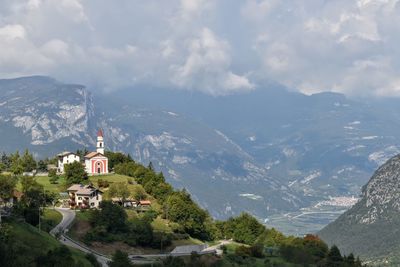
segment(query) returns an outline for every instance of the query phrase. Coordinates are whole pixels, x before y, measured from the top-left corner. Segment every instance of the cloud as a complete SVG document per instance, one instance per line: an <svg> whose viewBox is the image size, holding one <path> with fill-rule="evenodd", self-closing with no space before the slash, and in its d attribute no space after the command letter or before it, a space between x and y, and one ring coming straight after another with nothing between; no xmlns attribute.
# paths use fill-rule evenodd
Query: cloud
<svg viewBox="0 0 400 267"><path fill-rule="evenodd" d="M214 95L224 95L237 92L245 92L262 85L264 80L271 80L306 93L325 91L343 92L349 95L382 96L400 95L400 52L397 47L400 40L400 3L396 0L325 1L321 0L247 0L243 1L221 0L175 0L167 1L145 0L123 0L119 1L97 0L5 0L0 2L0 76L7 77L22 75L41 74L50 75L68 82L78 82L105 90L113 90L123 87L144 85L202 91Z"/></svg>
<svg viewBox="0 0 400 267"><path fill-rule="evenodd" d="M232 73L229 69L231 61L229 53L229 45L226 41L218 39L210 29L204 27L198 37L186 41L186 59L182 65L172 66L173 74L172 82L180 87L189 88L200 88L206 92L211 94L218 95L228 94L234 91L241 90L248 90L254 87L246 77ZM214 90L218 87L218 91Z"/></svg>

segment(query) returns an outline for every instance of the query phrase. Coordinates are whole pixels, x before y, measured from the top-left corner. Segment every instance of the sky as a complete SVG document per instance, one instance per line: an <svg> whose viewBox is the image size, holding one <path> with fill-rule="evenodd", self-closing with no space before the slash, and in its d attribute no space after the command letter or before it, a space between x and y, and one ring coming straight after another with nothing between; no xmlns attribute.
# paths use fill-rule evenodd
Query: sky
<svg viewBox="0 0 400 267"><path fill-rule="evenodd" d="M0 78L6 78L29 75L48 75L66 82L80 83L104 91L110 91L126 87L157 87L199 91L213 95L223 95L254 90L271 81L308 94L324 91L340 92L350 96L400 96L400 0L183 0L117 0L0 0Z"/></svg>

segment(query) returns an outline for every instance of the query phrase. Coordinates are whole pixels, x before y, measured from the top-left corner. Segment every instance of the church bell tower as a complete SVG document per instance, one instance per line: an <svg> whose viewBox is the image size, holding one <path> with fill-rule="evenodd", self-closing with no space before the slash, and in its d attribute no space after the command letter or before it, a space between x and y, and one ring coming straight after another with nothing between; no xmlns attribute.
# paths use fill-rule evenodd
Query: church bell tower
<svg viewBox="0 0 400 267"><path fill-rule="evenodd" d="M103 132L100 128L97 134L97 152L102 154L103 156L104 154L104 145Z"/></svg>

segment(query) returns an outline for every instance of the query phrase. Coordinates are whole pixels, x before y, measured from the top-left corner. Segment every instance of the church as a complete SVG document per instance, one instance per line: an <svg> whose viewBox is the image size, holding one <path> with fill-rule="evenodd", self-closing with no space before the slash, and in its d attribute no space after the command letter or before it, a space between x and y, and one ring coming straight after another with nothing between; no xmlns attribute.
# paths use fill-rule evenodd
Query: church
<svg viewBox="0 0 400 267"><path fill-rule="evenodd" d="M95 152L91 152L84 156L84 160L85 168L86 172L90 175L95 175L108 174L108 159L104 154L104 142L103 131L100 129L97 134L97 141L96 150Z"/></svg>
<svg viewBox="0 0 400 267"><path fill-rule="evenodd" d="M97 175L108 174L108 158L104 154L105 149L104 142L103 131L100 129L97 134L97 140L96 151L91 152L84 156L84 160L83 165L84 163L85 171L90 175ZM66 151L57 155L58 161L57 168L57 172L61 174L64 173L64 165L69 164L75 162L81 162L79 155L71 152Z"/></svg>

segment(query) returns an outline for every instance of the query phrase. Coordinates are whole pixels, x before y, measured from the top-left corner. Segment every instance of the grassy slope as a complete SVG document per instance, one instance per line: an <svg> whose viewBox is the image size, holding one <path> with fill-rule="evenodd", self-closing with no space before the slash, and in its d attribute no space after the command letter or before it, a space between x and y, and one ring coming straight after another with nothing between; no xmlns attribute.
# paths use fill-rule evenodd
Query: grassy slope
<svg viewBox="0 0 400 267"><path fill-rule="evenodd" d="M233 242L233 243L226 245L227 249L227 253L223 258L223 263L219 266L224 267L226 267L231 266L236 263L237 265L235 266L252 266L256 267L261 266L259 267L272 266L293 267L301 266L303 265L294 264L286 262L283 258L277 257L276 256L270 257L268 256L262 259L255 258L251 258L240 263L240 261L234 263L229 260L229 256L227 255L234 255L235 253L236 248L244 245L239 243ZM269 265L266 265L268 261Z"/></svg>
<svg viewBox="0 0 400 267"><path fill-rule="evenodd" d="M21 249L21 255L24 255L24 259L28 259L32 263L37 256L57 247L61 245L59 242L47 233L43 231L39 232L38 229L28 224L14 221L9 222L12 227L12 236L14 237L14 241ZM91 265L86 259L83 253L75 249L71 249L74 260L82 263L81 266L86 267L90 267Z"/></svg>
<svg viewBox="0 0 400 267"><path fill-rule="evenodd" d="M61 222L62 218L62 215L58 212L56 210L50 209L46 209L43 211L42 218L42 230L48 232Z"/></svg>

